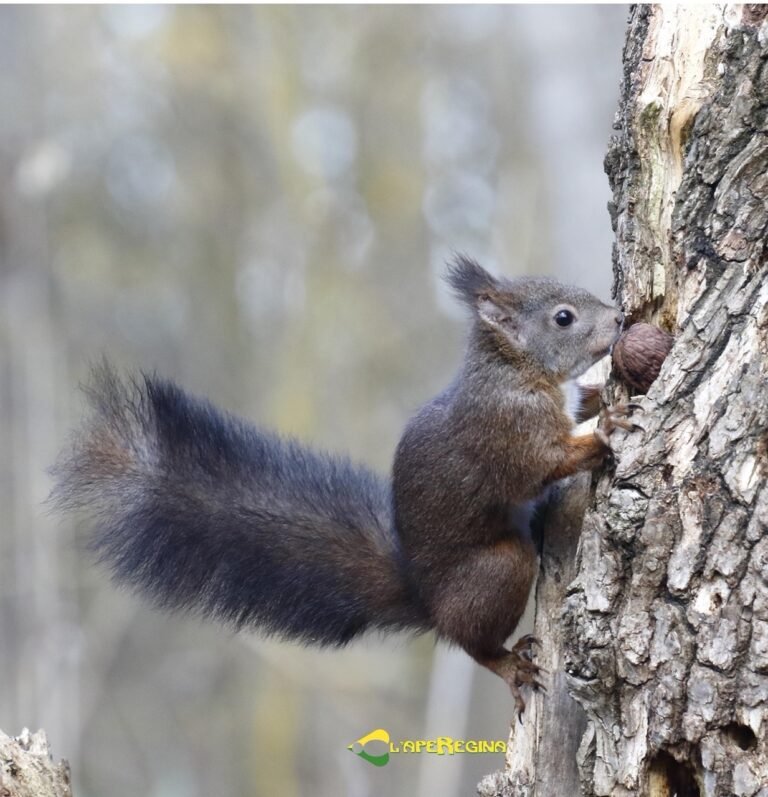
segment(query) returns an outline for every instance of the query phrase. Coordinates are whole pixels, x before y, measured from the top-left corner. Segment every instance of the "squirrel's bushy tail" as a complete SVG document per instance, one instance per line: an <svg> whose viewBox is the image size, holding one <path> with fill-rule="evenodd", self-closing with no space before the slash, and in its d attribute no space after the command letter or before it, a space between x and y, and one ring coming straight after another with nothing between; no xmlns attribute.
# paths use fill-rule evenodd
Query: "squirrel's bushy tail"
<svg viewBox="0 0 768 797"><path fill-rule="evenodd" d="M116 580L136 589L164 608L188 610L241 627L248 626L306 642L341 645L369 627L414 627L421 623L409 606L392 519L390 487L375 474L346 460L312 452L296 442L262 431L182 391L174 383L149 375L123 382L106 363L95 369L87 393L94 413L54 468L53 502L60 508L83 510L89 522L91 548L109 565Z"/></svg>

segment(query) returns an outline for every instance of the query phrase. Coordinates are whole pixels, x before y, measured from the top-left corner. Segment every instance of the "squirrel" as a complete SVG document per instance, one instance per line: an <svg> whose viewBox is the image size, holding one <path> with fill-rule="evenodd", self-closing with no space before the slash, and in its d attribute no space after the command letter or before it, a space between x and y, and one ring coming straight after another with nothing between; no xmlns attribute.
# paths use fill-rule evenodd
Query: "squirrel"
<svg viewBox="0 0 768 797"><path fill-rule="evenodd" d="M469 257L459 256L448 266L447 281L473 315L465 359L452 383L410 420L396 450L391 481L343 458L322 453L236 418L153 374L123 381L106 361L94 369L87 393L93 413L54 466L52 500L61 510L79 510L87 519L90 548L110 569L115 580L140 592L161 608L190 611L240 628L248 627L309 644L342 646L368 629L428 631L459 647L509 684L519 715L525 707L521 686L541 687L530 634L510 649L505 647L525 608L538 558L530 530L531 517L551 484L578 472L597 468L610 453L609 436L615 427L632 428L629 404L609 408L596 432L574 437L574 424L599 414L601 385L578 386L574 380L609 352L622 327L623 315L584 290L546 278L496 278Z"/></svg>

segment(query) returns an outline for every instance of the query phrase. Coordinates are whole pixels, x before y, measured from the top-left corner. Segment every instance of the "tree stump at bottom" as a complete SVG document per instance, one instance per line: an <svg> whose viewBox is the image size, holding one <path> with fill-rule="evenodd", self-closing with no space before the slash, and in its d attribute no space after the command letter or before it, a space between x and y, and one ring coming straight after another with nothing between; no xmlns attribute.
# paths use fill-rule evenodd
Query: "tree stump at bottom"
<svg viewBox="0 0 768 797"><path fill-rule="evenodd" d="M33 734L28 729L24 729L18 737L9 737L0 730L0 797L72 797L69 763L64 760L55 763L51 757L49 745L45 732L40 730Z"/></svg>

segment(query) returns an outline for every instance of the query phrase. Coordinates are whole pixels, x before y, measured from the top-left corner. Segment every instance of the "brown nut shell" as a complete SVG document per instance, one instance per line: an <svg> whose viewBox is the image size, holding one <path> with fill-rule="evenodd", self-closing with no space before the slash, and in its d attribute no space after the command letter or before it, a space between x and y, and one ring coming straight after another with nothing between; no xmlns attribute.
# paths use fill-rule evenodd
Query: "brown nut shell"
<svg viewBox="0 0 768 797"><path fill-rule="evenodd" d="M612 355L613 364L620 377L628 384L641 393L645 393L657 377L664 361L672 346L674 338L662 329L647 323L636 323L623 332L613 348Z"/></svg>

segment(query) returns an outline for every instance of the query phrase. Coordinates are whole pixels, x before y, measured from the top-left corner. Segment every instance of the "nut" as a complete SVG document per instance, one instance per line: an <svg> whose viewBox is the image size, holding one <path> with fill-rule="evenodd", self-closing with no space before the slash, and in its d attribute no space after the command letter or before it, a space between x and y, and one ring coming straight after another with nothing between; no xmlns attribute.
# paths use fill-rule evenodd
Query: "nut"
<svg viewBox="0 0 768 797"><path fill-rule="evenodd" d="M674 338L664 330L647 323L636 323L623 332L613 348L612 355L613 364L620 377L627 383L641 393L645 393L657 377L664 361L672 346Z"/></svg>

